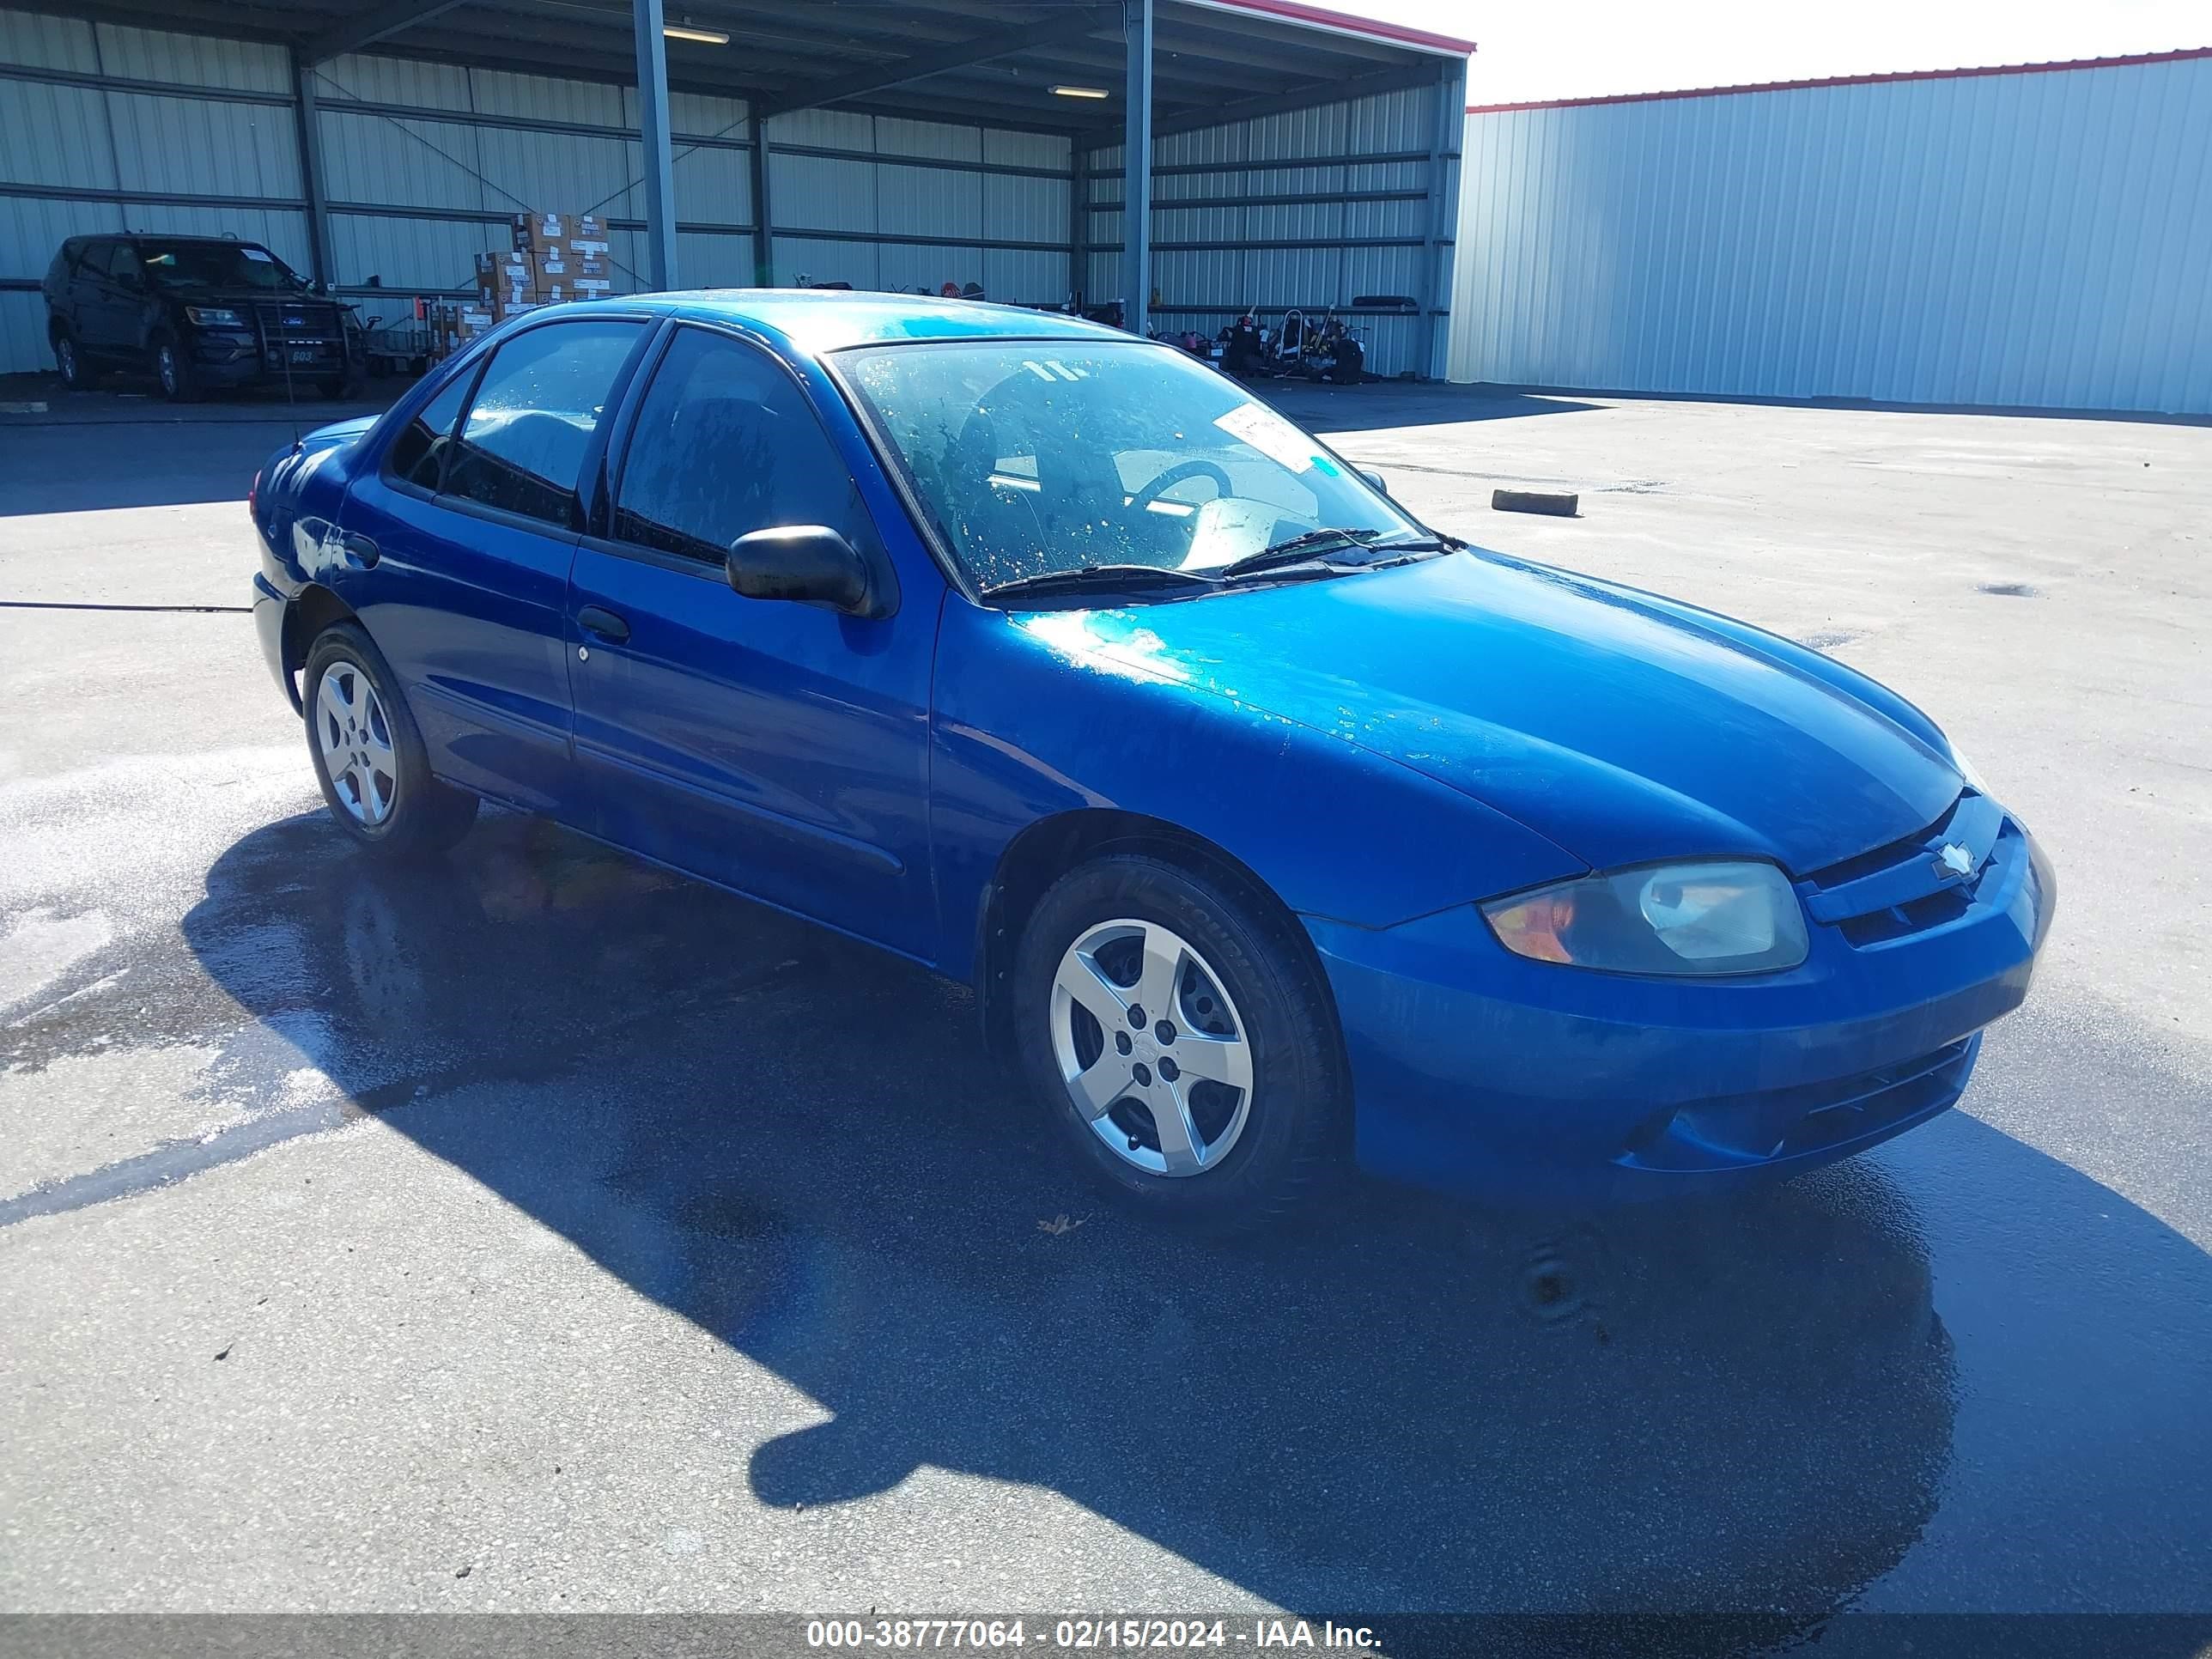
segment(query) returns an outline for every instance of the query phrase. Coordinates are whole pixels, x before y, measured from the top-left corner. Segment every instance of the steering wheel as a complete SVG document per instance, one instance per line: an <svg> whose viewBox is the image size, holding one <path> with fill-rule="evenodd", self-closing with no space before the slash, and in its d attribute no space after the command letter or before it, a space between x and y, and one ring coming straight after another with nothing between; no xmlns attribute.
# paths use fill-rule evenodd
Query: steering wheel
<svg viewBox="0 0 2212 1659"><path fill-rule="evenodd" d="M1233 483L1222 467L1208 460L1193 459L1170 467L1154 477L1133 496L1130 504L1133 510L1145 511L1170 488L1191 477L1202 476L1210 478L1215 486L1217 497L1226 496L1233 493Z"/></svg>

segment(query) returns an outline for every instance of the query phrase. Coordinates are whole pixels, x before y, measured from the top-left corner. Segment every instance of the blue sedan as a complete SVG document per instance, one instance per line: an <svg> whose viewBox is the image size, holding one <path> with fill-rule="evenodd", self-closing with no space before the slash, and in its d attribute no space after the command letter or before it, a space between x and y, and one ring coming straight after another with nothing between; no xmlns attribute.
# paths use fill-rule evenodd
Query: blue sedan
<svg viewBox="0 0 2212 1659"><path fill-rule="evenodd" d="M1801 1170L1856 1152L1943 1111L1966 1088L1984 1029L2023 1000L2055 901L2044 856L1925 714L1814 651L1680 603L1475 549L1424 526L1330 448L1183 353L1079 321L981 305L848 294L741 290L564 306L505 327L442 367L381 417L327 427L270 461L255 483L255 617L338 829L374 853L422 855L453 843L490 799L882 947L975 986L988 1038L1020 1068L1074 1154L1112 1191L1151 1213L1236 1226L1286 1211L1341 1161L1456 1191L1550 1199L1653 1196Z"/></svg>

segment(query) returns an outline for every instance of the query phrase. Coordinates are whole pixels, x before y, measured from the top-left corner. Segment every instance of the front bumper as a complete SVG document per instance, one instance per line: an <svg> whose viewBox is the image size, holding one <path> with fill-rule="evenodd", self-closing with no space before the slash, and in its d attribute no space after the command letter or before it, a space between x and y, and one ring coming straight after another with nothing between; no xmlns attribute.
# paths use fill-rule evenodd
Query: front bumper
<svg viewBox="0 0 2212 1659"><path fill-rule="evenodd" d="M344 339L271 339L265 347L254 334L221 329L203 330L191 343L191 354L195 373L203 384L222 386L306 385L325 380L343 378L358 365Z"/></svg>
<svg viewBox="0 0 2212 1659"><path fill-rule="evenodd" d="M1379 931L1308 919L1337 1003L1354 1084L1358 1158L1373 1172L1474 1196L1543 1201L1608 1200L1719 1188L1850 1156L1940 1113L1960 1097L1978 1054L1980 1031L2024 1000L2056 899L2050 866L2025 830L2010 823L1965 914L1929 929L1864 949L1820 924L1807 963L1786 974L1705 981L1613 975L1524 960L1499 947L1472 906Z"/></svg>

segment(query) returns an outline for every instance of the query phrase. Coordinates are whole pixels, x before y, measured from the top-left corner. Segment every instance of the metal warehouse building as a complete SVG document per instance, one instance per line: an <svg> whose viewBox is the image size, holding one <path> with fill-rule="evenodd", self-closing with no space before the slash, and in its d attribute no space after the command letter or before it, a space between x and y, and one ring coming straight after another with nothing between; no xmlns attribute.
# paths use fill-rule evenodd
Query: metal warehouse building
<svg viewBox="0 0 2212 1659"><path fill-rule="evenodd" d="M470 292L476 252L504 240L510 215L535 208L597 213L610 222L619 286L644 287L664 259L681 287L812 281L895 289L979 283L990 298L1034 303L1155 295L1154 325L1212 333L1241 308L1343 306L1360 296L1404 296L1358 318L1376 373L1443 371L1468 43L1275 0L702 0L663 14L661 0L105 0L0 12L0 370L51 365L39 280L64 236L125 228L240 236L330 283L372 323L411 314L415 295ZM1122 205L1130 184L1150 193L1149 246L1125 247ZM664 187L640 132L672 129L672 165ZM672 248L646 232L658 189L672 194Z"/></svg>
<svg viewBox="0 0 2212 1659"><path fill-rule="evenodd" d="M2202 414L2212 411L2212 51L2126 58L1470 110L1449 368L1453 380L1598 390Z"/></svg>

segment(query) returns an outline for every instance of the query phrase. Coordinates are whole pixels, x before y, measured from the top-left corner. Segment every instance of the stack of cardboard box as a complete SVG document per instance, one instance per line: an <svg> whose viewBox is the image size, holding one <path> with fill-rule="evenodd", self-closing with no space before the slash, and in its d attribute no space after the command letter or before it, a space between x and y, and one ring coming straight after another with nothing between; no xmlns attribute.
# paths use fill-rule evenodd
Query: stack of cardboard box
<svg viewBox="0 0 2212 1659"><path fill-rule="evenodd" d="M512 245L479 252L475 258L477 294L472 301L417 300L415 316L428 335L428 356L441 360L510 317L549 305L609 295L614 288L609 239L603 221L595 216L557 213L517 214L512 221Z"/></svg>
<svg viewBox="0 0 2212 1659"><path fill-rule="evenodd" d="M547 305L606 296L614 288L610 243L603 220L593 215L532 211L513 216L511 246L480 252L475 258L477 299L458 306L453 317L453 344L457 346L513 316Z"/></svg>

